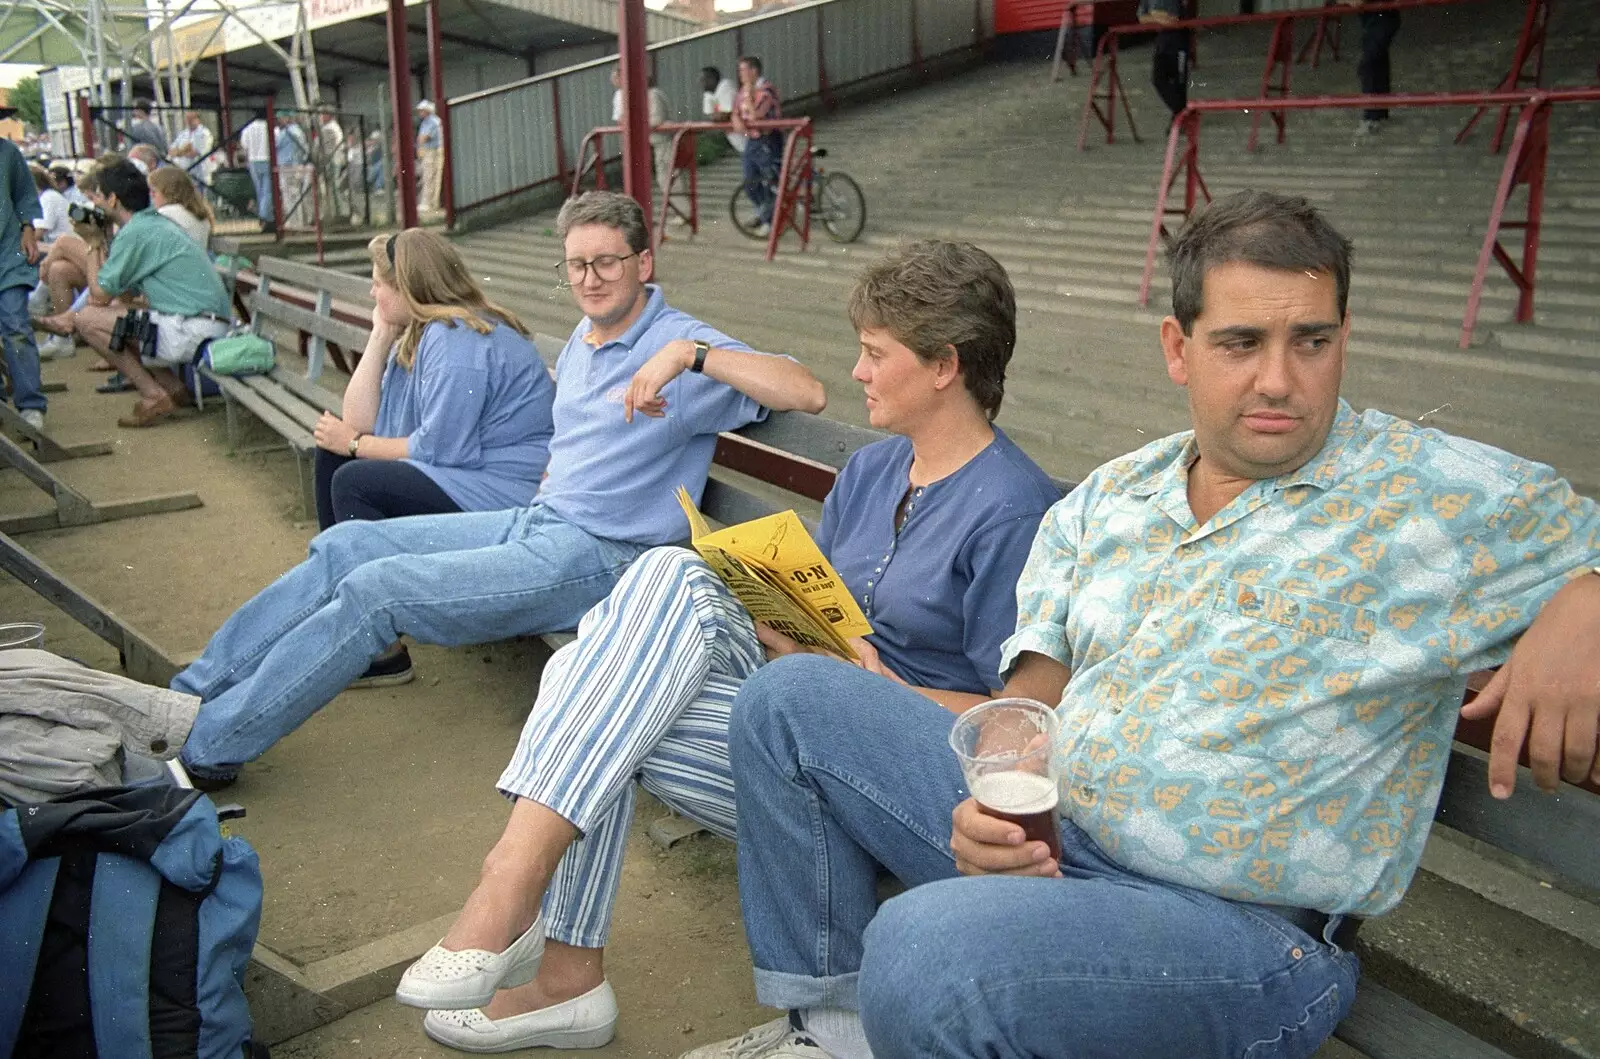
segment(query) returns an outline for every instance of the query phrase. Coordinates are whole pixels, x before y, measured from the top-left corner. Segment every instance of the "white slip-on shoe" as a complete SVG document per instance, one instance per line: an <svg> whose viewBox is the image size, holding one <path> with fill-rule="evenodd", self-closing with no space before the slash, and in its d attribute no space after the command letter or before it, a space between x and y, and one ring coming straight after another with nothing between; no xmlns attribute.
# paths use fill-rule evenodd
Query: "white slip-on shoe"
<svg viewBox="0 0 1600 1059"><path fill-rule="evenodd" d="M753 1028L739 1037L703 1046L683 1053L678 1059L832 1059L805 1030L795 1028L789 1017L785 1016Z"/></svg>
<svg viewBox="0 0 1600 1059"><path fill-rule="evenodd" d="M487 1004L498 989L527 984L537 973L545 942L542 916L535 920L528 930L501 953L493 953L480 949L449 951L436 944L405 971L394 995L400 1003L419 1008L445 1010L478 1008Z"/></svg>
<svg viewBox="0 0 1600 1059"><path fill-rule="evenodd" d="M537 1047L568 1049L599 1048L609 1043L614 1036L618 1013L614 994L608 982L603 983L578 997L544 1009L496 1020L490 1018L480 1009L430 1011L424 1021L424 1030L430 1038L447 1046L470 1053L494 1053Z"/></svg>

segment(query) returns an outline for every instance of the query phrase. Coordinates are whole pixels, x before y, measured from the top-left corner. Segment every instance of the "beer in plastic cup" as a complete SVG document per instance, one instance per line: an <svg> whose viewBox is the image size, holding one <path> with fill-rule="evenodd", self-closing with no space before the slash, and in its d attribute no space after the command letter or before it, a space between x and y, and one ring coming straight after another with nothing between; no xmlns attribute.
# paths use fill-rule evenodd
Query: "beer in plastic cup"
<svg viewBox="0 0 1600 1059"><path fill-rule="evenodd" d="M44 625L27 621L15 623L0 624L0 650L20 648L42 649L44 641Z"/></svg>
<svg viewBox="0 0 1600 1059"><path fill-rule="evenodd" d="M1060 860L1061 848L1057 808L1059 792L1052 761L1057 729L1055 711L1033 699L1003 698L984 703L958 716L949 741L960 761L968 788L981 811L988 815L1017 823L1023 828L1026 840L1046 842L1053 859Z"/></svg>

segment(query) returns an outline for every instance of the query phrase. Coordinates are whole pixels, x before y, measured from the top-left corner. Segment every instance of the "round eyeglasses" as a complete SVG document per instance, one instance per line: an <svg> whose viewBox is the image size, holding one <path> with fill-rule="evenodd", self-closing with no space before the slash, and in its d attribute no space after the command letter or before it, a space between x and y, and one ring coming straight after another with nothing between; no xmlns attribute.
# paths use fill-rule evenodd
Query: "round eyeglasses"
<svg viewBox="0 0 1600 1059"><path fill-rule="evenodd" d="M592 268L597 278L603 282L613 282L621 278L624 270L623 264L626 260L639 256L637 252L624 255L600 255L592 259L568 258L554 266L558 272L564 274L567 284L576 285L583 283L588 271Z"/></svg>

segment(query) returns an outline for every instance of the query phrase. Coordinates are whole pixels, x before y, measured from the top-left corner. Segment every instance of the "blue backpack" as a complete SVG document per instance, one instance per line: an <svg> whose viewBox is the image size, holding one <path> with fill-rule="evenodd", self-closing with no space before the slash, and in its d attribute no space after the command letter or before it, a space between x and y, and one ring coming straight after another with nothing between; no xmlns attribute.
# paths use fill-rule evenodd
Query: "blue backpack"
<svg viewBox="0 0 1600 1059"><path fill-rule="evenodd" d="M268 1052L251 1041L251 1020L242 985L259 924L263 887L256 854L242 838L222 837L215 808L202 793L173 786L99 788L41 804L13 807L0 814L0 1056L30 1059L261 1059Z"/></svg>

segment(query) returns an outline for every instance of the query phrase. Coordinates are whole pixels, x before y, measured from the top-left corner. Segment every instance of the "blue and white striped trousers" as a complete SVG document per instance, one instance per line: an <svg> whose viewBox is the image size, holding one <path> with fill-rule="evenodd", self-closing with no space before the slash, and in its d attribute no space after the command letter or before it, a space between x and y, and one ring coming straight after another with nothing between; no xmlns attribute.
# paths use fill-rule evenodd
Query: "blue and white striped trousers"
<svg viewBox="0 0 1600 1059"><path fill-rule="evenodd" d="M634 781L672 808L730 839L735 835L735 810L727 744L732 700L746 678L766 660L750 616L713 571L693 551L666 546L645 552L624 574L610 595L582 618L576 640L557 651L545 667L536 701L498 786L507 795L537 801L572 823L581 833L559 865L543 900L547 936L571 946L603 948L611 921L634 802Z"/></svg>

